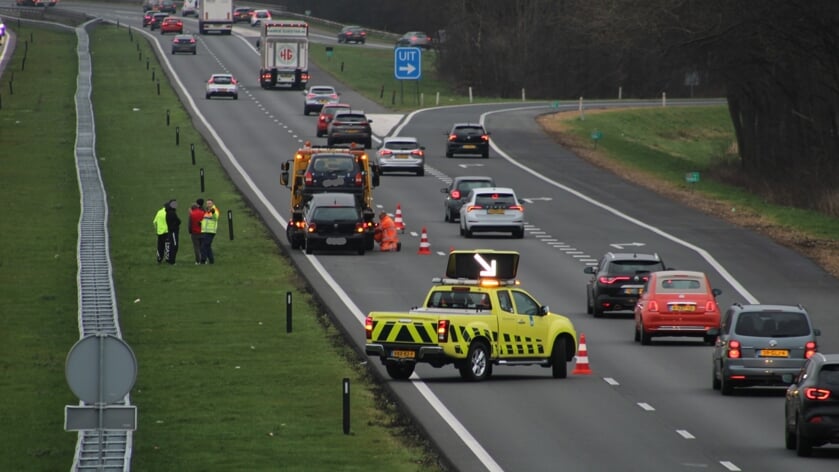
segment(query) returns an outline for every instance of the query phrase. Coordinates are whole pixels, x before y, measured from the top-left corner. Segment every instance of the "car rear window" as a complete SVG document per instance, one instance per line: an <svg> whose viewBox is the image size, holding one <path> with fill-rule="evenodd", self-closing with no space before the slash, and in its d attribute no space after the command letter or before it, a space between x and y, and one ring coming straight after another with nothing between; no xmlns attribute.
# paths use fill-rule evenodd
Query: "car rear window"
<svg viewBox="0 0 839 472"><path fill-rule="evenodd" d="M486 293L457 291L437 291L430 296L427 307L434 308L472 308L491 309L491 303L489 297Z"/></svg>
<svg viewBox="0 0 839 472"><path fill-rule="evenodd" d="M759 312L747 312L741 313L735 326L735 333L746 336L771 337L791 337L806 336L810 334L810 327L804 314L793 312L780 312L763 311Z"/></svg>
<svg viewBox="0 0 839 472"><path fill-rule="evenodd" d="M227 76L217 76L213 78L213 83L216 84L231 84L232 80L231 77Z"/></svg>
<svg viewBox="0 0 839 472"><path fill-rule="evenodd" d="M516 204L515 196L513 194L505 193L488 193L484 194L480 194L476 195L475 201L477 205L488 207L490 206L497 207L503 207L505 208Z"/></svg>
<svg viewBox="0 0 839 472"><path fill-rule="evenodd" d="M457 189L462 193L466 193L473 189L479 188L483 188L492 187L493 183L489 181L476 181L460 181L457 185Z"/></svg>
<svg viewBox="0 0 839 472"><path fill-rule="evenodd" d="M658 289L660 292L701 293L706 293L707 291L703 280L696 278L687 278L681 277L677 278L663 277L658 280Z"/></svg>
<svg viewBox="0 0 839 472"><path fill-rule="evenodd" d="M322 95L326 95L334 93L333 89L328 88L318 87L313 87L308 91L312 94Z"/></svg>
<svg viewBox="0 0 839 472"><path fill-rule="evenodd" d="M345 173L354 171L356 167L355 157L351 155L317 155L312 158L310 166L311 170L315 172L330 173L330 172Z"/></svg>
<svg viewBox="0 0 839 472"><path fill-rule="evenodd" d="M339 120L343 122L363 122L367 121L366 116L364 115L342 113L335 116L335 120Z"/></svg>
<svg viewBox="0 0 839 472"><path fill-rule="evenodd" d="M350 107L340 107L324 106L322 110L322 113L329 115L333 115L339 110L346 110Z"/></svg>
<svg viewBox="0 0 839 472"><path fill-rule="evenodd" d="M660 261L641 261L637 260L623 261L616 260L609 263L609 273L616 274L636 274L656 271L665 269Z"/></svg>
<svg viewBox="0 0 839 472"><path fill-rule="evenodd" d="M456 128L455 132L461 134L473 135L477 135L484 134L483 128L479 127L467 126L463 126L465 127L460 127Z"/></svg>
<svg viewBox="0 0 839 472"><path fill-rule="evenodd" d="M312 218L315 220L326 221L354 221L359 219L358 211L352 207L317 207L313 212Z"/></svg>
<svg viewBox="0 0 839 472"><path fill-rule="evenodd" d="M393 141L389 141L385 147L392 150L410 150L417 149L418 147L417 143L408 141L406 142Z"/></svg>

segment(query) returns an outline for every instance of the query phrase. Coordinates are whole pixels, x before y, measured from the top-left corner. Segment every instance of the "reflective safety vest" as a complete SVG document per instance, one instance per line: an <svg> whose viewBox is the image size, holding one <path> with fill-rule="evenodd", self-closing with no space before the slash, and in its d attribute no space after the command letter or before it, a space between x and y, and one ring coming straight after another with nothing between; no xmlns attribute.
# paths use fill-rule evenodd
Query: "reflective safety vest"
<svg viewBox="0 0 839 472"><path fill-rule="evenodd" d="M156 235L162 235L168 233L168 226L166 220L166 207L162 207L156 214L153 220L153 224L156 230Z"/></svg>
<svg viewBox="0 0 839 472"><path fill-rule="evenodd" d="M380 219L381 239L380 243L382 251L397 251L398 239L397 230L394 221L388 216L384 216Z"/></svg>
<svg viewBox="0 0 839 472"><path fill-rule="evenodd" d="M209 211L205 211L204 216L201 223L201 233L210 233L215 234L217 231L219 216L219 209L215 206Z"/></svg>

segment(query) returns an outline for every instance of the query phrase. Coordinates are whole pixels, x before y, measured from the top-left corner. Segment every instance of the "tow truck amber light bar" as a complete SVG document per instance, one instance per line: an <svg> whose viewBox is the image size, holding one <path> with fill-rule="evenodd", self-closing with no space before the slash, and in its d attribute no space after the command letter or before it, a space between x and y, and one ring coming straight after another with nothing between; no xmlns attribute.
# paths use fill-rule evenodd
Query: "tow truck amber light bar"
<svg viewBox="0 0 839 472"><path fill-rule="evenodd" d="M508 286L519 285L519 281L516 279L506 279L506 280L490 278L478 279L454 278L446 278L436 277L432 279L432 283L442 285L457 285L480 286Z"/></svg>

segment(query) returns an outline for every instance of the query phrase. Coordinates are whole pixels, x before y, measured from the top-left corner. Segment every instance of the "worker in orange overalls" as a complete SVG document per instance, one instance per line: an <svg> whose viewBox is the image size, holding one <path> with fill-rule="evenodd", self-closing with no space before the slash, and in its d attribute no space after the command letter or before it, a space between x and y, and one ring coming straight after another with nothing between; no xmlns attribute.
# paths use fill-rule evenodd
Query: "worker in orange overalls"
<svg viewBox="0 0 839 472"><path fill-rule="evenodd" d="M382 211L379 216L379 224L375 231L374 238L380 245L380 250L383 252L399 251L401 248L401 242L399 241L398 234L395 223L386 211Z"/></svg>

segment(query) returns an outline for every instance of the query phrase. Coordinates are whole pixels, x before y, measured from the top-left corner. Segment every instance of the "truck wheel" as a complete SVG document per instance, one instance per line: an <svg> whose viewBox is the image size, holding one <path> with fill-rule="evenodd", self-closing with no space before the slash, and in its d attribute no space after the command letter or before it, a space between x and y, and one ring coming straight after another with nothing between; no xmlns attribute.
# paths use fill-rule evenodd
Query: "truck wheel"
<svg viewBox="0 0 839 472"><path fill-rule="evenodd" d="M408 363L386 362L386 369L390 377L395 380L408 380L414 371L415 367L415 363Z"/></svg>
<svg viewBox="0 0 839 472"><path fill-rule="evenodd" d="M479 381L484 380L491 375L491 362L489 349L484 342L477 341L470 346L467 357L459 368L462 378L469 381Z"/></svg>
<svg viewBox="0 0 839 472"><path fill-rule="evenodd" d="M552 372L553 378L562 379L567 378L568 373L566 359L566 339L562 337L556 338L551 356Z"/></svg>

